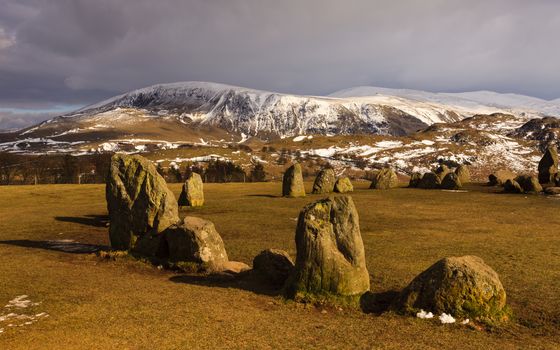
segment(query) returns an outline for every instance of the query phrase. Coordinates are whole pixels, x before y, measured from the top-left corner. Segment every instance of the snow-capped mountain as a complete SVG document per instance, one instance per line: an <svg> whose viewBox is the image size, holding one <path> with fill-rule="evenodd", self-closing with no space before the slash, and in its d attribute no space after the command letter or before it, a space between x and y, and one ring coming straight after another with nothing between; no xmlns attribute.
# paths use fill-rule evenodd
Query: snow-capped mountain
<svg viewBox="0 0 560 350"><path fill-rule="evenodd" d="M453 123L478 114L508 113L525 121L533 117L560 116L560 104L558 100L548 101L526 96L483 91L462 93L434 93L422 91L371 87L360 87L343 90L327 96L308 96L284 94L200 81L156 85L132 91L86 107L76 112L49 120L33 127L0 136L0 149L25 150L48 148L76 150L83 151L107 142L138 140L151 140L158 144L165 145L170 142L194 143L211 140L227 142L240 142L252 136L265 140L303 135L351 135L362 134L396 136L408 135L436 123Z"/></svg>
<svg viewBox="0 0 560 350"><path fill-rule="evenodd" d="M172 118L193 128L206 127L214 127L239 135L244 134L254 136L291 136L301 134L353 134L357 133L399 135L403 135L435 123L456 121L477 113L489 113L500 111L496 108L474 103L461 105L448 105L443 101L387 94L352 98L330 96L326 97L289 95L219 84L199 82L180 83L157 85L129 92L84 108L72 114L57 118L25 132L29 135L45 129L56 129L56 134L80 128L80 124L89 128L99 125L113 125L120 122L133 123L133 119L140 117ZM72 128L59 127L66 124Z"/></svg>
<svg viewBox="0 0 560 350"><path fill-rule="evenodd" d="M435 93L423 91L406 89L396 89L367 86L362 86L341 90L330 95L332 97L344 98L369 97L379 95L392 96L396 96L410 100L415 100L421 102L429 102L446 105L450 108L471 110L479 108L496 108L514 114L527 113L535 115L550 116L560 116L560 99L549 101L534 97L509 93L499 93L491 91L479 91L455 93Z"/></svg>

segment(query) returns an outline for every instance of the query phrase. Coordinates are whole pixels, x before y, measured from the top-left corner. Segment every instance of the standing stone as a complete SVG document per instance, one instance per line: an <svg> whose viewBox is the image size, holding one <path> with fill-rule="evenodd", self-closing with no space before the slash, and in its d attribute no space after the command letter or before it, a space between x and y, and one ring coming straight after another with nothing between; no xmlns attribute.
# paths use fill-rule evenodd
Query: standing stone
<svg viewBox="0 0 560 350"><path fill-rule="evenodd" d="M447 165L443 164L440 165L440 166L436 168L435 173L438 177L440 180L440 182L443 181L443 180L447 174L451 172L451 171Z"/></svg>
<svg viewBox="0 0 560 350"><path fill-rule="evenodd" d="M259 253L253 260L253 269L274 286L277 287L283 286L285 282L293 270L294 264L288 253L282 250L274 249L268 249Z"/></svg>
<svg viewBox="0 0 560 350"><path fill-rule="evenodd" d="M340 193L344 193L353 192L353 186L351 180L347 177L339 177L335 183L334 192Z"/></svg>
<svg viewBox="0 0 560 350"><path fill-rule="evenodd" d="M543 189L538 180L537 177L528 175L521 175L517 177L516 177L515 181L520 185L524 192L529 193L537 193L542 192Z"/></svg>
<svg viewBox="0 0 560 350"><path fill-rule="evenodd" d="M457 175L459 180L462 183L460 184L465 184L470 182L470 173L466 165L459 165L455 170L455 174Z"/></svg>
<svg viewBox="0 0 560 350"><path fill-rule="evenodd" d="M301 167L300 163L296 163L289 168L288 168L284 174L283 178L282 195L285 197L305 197L305 191Z"/></svg>
<svg viewBox="0 0 560 350"><path fill-rule="evenodd" d="M187 217L179 224L171 227L165 231L165 238L167 243L169 260L173 262L190 262L200 264L206 268L212 270L222 268L228 261L228 257L222 239L216 230L214 224L210 221L195 217Z"/></svg>
<svg viewBox="0 0 560 350"><path fill-rule="evenodd" d="M395 303L397 309L406 313L414 313L422 309L437 314L446 313L455 317L477 319L491 319L500 320L504 315L504 308L506 304L506 294L497 273L480 258L475 256L464 256L462 257L451 257L440 260L415 278L401 293Z"/></svg>
<svg viewBox="0 0 560 350"><path fill-rule="evenodd" d="M510 179L508 179L504 184L504 192L509 193L515 193L519 194L524 192L523 189L517 181Z"/></svg>
<svg viewBox="0 0 560 350"><path fill-rule="evenodd" d="M373 177L372 182L369 188L372 189L381 189L383 190L398 187L398 179L395 171L389 168L385 168L375 173Z"/></svg>
<svg viewBox="0 0 560 350"><path fill-rule="evenodd" d="M513 172L509 171L510 170L501 169L492 174L489 175L489 183L487 183L491 186L503 186L506 182L508 180L514 180L516 176Z"/></svg>
<svg viewBox="0 0 560 350"><path fill-rule="evenodd" d="M333 192L335 184L336 178L334 170L330 168L327 168L320 171L316 178L314 182L312 193L315 194L327 194Z"/></svg>
<svg viewBox="0 0 560 350"><path fill-rule="evenodd" d="M441 183L441 179L435 173L431 172L424 174L418 184L418 188L427 189L436 189L440 187Z"/></svg>
<svg viewBox="0 0 560 350"><path fill-rule="evenodd" d="M453 172L449 172L444 178L441 184L440 188L443 189L452 190L456 190L461 189L462 185L459 179L458 175Z"/></svg>
<svg viewBox="0 0 560 350"><path fill-rule="evenodd" d="M422 180L423 174L422 174L418 172L414 172L411 176L409 182L409 188L415 188L419 187L420 181Z"/></svg>
<svg viewBox="0 0 560 350"><path fill-rule="evenodd" d="M165 181L158 173L152 162L138 155L115 154L112 158L106 185L106 199L110 222L109 235L112 248L120 250L136 250L148 255L155 255L160 246L161 234L165 229L179 221L177 202L173 194L168 188Z"/></svg>
<svg viewBox="0 0 560 350"><path fill-rule="evenodd" d="M185 206L198 207L203 206L204 202L203 183L201 176L197 173L192 172L187 179L183 185L181 194L179 198L178 205L181 206Z"/></svg>
<svg viewBox="0 0 560 350"><path fill-rule="evenodd" d="M543 156L538 165L538 177L539 183L543 184L554 183L556 175L558 172L558 155L556 146L550 145L547 149Z"/></svg>
<svg viewBox="0 0 560 350"><path fill-rule="evenodd" d="M360 231L358 214L350 196L328 197L308 205L300 212L296 232L296 243L297 253L295 269L287 283L287 296L299 300L309 301L323 299L336 302L338 298L354 301L362 294L369 290L370 282L365 260L364 247Z"/></svg>

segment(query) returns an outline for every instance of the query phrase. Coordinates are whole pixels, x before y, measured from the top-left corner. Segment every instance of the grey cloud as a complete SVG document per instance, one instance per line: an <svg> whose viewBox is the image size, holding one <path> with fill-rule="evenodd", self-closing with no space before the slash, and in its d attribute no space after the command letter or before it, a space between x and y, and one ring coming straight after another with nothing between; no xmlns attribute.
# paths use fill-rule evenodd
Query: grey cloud
<svg viewBox="0 0 560 350"><path fill-rule="evenodd" d="M446 0L375 1L361 0L338 1L330 0L159 0L0 0L0 26L15 41L0 51L0 106L49 103L91 103L120 92L156 83L189 80L213 81L284 92L323 94L358 85L412 88L434 91L459 91L483 89L527 94L545 98L560 98L560 72L557 61L560 51L560 2L543 0L529 1L516 0L472 1Z"/></svg>
<svg viewBox="0 0 560 350"><path fill-rule="evenodd" d="M4 111L0 110L0 132L9 130L18 129L41 122L56 116L60 114L59 112L40 112L36 113L32 112L24 112Z"/></svg>

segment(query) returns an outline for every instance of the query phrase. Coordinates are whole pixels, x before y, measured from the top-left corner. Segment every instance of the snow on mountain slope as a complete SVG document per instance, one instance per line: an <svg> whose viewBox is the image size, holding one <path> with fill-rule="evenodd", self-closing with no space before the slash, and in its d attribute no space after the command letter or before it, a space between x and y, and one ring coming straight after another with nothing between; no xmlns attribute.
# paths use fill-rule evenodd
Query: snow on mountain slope
<svg viewBox="0 0 560 350"><path fill-rule="evenodd" d="M523 121L548 114L560 116L560 101L547 101L522 95L502 94L485 91L462 93L435 93L413 90L370 87L360 87L343 90L326 97L283 94L215 83L199 82L183 82L156 85L132 91L86 107L73 113L55 118L29 128L0 136L0 148L18 152L41 152L45 147L49 150L86 151L98 148L100 144L122 142L139 139L164 141L179 144L197 143L201 140L231 143L244 142L254 135L263 140L293 137L300 135L354 135L361 134L395 136L405 136L437 123L454 123L477 114L511 113L512 117ZM151 142L158 148L159 142Z"/></svg>
<svg viewBox="0 0 560 350"><path fill-rule="evenodd" d="M30 134L56 128L57 135L71 130L62 124L71 124L71 129L85 129L98 124L113 125L136 118L140 121L146 117L164 118L173 119L192 128L215 127L237 135L263 136L265 137L274 135L284 137L305 134L358 134L404 135L435 123L456 121L477 113L497 111L491 108L458 108L440 103L396 96L376 96L364 98L340 98L283 94L213 83L197 82L177 83L156 85L120 95L84 108L74 113L57 118L34 129L23 131ZM122 110L119 120L114 119L114 113L108 112ZM121 114L132 112L128 119Z"/></svg>
<svg viewBox="0 0 560 350"><path fill-rule="evenodd" d="M435 93L417 90L405 89L396 89L367 86L362 86L341 90L328 96L341 98L372 97L377 95L396 96L417 101L427 101L454 107L460 109L477 110L481 113L487 114L497 112L499 110L517 114L524 113L537 116L560 116L560 99L549 101L538 98L516 94L504 93L505 94L489 91L479 91L456 93Z"/></svg>

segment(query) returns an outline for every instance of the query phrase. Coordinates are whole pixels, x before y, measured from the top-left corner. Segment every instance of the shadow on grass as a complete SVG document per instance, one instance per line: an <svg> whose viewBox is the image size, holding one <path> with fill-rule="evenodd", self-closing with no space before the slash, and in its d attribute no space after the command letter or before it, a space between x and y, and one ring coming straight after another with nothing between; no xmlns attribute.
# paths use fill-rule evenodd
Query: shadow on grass
<svg viewBox="0 0 560 350"><path fill-rule="evenodd" d="M186 275L172 276L169 280L175 283L182 283L201 286L225 288L234 288L252 292L256 294L271 296L277 296L281 294L282 290L266 284L252 271L249 271L235 276L224 273L220 273L205 275Z"/></svg>
<svg viewBox="0 0 560 350"><path fill-rule="evenodd" d="M101 250L106 250L110 248L100 245L86 244L77 242L70 240L51 240L45 241L23 240L6 240L4 241L0 241L0 244L17 246L21 247L32 248L56 251L74 254L88 254L97 252Z"/></svg>
<svg viewBox="0 0 560 350"><path fill-rule="evenodd" d="M55 220L64 222L68 222L75 223L88 226L99 227L107 227L109 223L109 219L107 215L86 215L81 217L77 217L55 216Z"/></svg>
<svg viewBox="0 0 560 350"><path fill-rule="evenodd" d="M273 198L283 198L283 197L279 195L261 194L249 194L248 197L256 197Z"/></svg>
<svg viewBox="0 0 560 350"><path fill-rule="evenodd" d="M360 306L362 310L366 313L371 313L376 315L380 315L389 310L392 304L398 296L400 294L399 291L391 290L392 291L376 292L378 293L370 292L366 292L360 299Z"/></svg>

